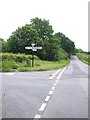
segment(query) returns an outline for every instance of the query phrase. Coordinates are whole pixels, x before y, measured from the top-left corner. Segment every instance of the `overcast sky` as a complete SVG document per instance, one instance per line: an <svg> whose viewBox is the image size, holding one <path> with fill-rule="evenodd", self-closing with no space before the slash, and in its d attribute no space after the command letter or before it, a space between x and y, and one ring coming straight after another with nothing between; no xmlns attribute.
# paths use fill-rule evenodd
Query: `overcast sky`
<svg viewBox="0 0 90 120"><path fill-rule="evenodd" d="M74 41L77 48L80 48L84 50L84 51L88 51L88 0L0 0L0 37L4 39L8 39L12 32L16 30L17 28L29 23L30 23L30 19L37 17L48 20L53 27L55 33L57 32L61 32L63 33L73 41Z"/></svg>

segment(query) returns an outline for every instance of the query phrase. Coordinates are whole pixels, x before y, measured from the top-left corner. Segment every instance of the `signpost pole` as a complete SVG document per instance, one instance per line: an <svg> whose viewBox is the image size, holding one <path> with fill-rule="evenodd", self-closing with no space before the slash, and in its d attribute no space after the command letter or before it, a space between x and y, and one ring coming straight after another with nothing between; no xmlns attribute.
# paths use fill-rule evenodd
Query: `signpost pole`
<svg viewBox="0 0 90 120"><path fill-rule="evenodd" d="M37 51L37 49L42 49L42 47L37 47L36 45L36 48L34 43L30 45L33 45L31 46L26 46L25 49L31 49L32 51L32 67L34 67L34 51Z"/></svg>
<svg viewBox="0 0 90 120"><path fill-rule="evenodd" d="M32 67L34 67L34 52L32 50Z"/></svg>
<svg viewBox="0 0 90 120"><path fill-rule="evenodd" d="M34 43L30 45L32 45L32 67L34 67L34 48L35 44Z"/></svg>

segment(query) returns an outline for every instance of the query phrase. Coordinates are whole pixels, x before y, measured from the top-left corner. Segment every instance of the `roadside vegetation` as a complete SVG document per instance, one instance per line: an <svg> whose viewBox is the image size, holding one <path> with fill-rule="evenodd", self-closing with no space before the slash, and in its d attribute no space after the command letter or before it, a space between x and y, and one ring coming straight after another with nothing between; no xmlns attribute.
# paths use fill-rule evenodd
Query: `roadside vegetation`
<svg viewBox="0 0 90 120"><path fill-rule="evenodd" d="M37 17L36 17L32 19L31 19L29 24L26 24L21 27L19 27L13 32L12 33L7 40L5 40L2 38L0 38L0 58L2 62L0 62L0 71L4 72L7 71L25 71L42 70L46 70L55 69L63 67L69 63L70 55L74 53L75 47L75 45L73 41L64 34L60 32L55 33L52 26L49 22L49 20L42 19ZM35 57L35 66L33 67L31 67L31 62L30 60L30 63L25 62L29 59L31 60L32 55L32 50L28 50L24 48L27 46L32 46L30 45L34 43L36 48L42 46L42 50L40 50L34 51Z"/></svg>
<svg viewBox="0 0 90 120"><path fill-rule="evenodd" d="M81 53L77 53L77 57L83 62L86 64L90 65L90 53L86 53L85 52Z"/></svg>
<svg viewBox="0 0 90 120"><path fill-rule="evenodd" d="M69 64L69 60L67 58L67 60L51 61L40 60L37 56L34 56L34 67L32 67L31 58L32 56L31 55L19 54L5 53L1 54L3 53L0 54L0 59L2 59L2 61L0 63L0 71L5 72L6 72L23 71L21 72L30 71L42 71L56 69L61 68Z"/></svg>

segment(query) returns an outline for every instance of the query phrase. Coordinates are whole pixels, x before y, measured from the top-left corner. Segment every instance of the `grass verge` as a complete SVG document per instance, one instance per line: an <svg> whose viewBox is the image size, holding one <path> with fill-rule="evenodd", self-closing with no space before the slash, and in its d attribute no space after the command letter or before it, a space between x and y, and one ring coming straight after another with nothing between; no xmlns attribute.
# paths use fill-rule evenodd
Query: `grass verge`
<svg viewBox="0 0 90 120"><path fill-rule="evenodd" d="M69 64L70 60L66 59L68 60L53 61L45 61L41 60L37 57L35 55L34 66L34 67L31 66L32 62L31 60L28 62L30 63L27 63L27 59L32 59L31 58L31 56L23 55L19 54L15 55L17 54L11 54L5 53L4 55L3 53L2 60L0 60L0 71L3 72L10 72L19 71L23 72L28 71L44 71L48 70L57 69L64 67Z"/></svg>
<svg viewBox="0 0 90 120"><path fill-rule="evenodd" d="M35 66L33 67L28 66L25 64L24 64L19 67L18 66L18 71L44 71L49 70L56 69L64 67L69 64L69 60L53 61L55 62L49 61L36 60L35 62Z"/></svg>
<svg viewBox="0 0 90 120"><path fill-rule="evenodd" d="M79 59L80 60L84 63L90 65L90 54L82 53L78 53L77 56Z"/></svg>

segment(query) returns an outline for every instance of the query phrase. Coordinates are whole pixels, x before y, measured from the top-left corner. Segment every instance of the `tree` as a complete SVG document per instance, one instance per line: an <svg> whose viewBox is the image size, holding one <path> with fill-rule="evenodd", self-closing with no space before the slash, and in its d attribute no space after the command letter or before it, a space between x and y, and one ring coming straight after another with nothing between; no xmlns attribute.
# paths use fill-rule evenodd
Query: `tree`
<svg viewBox="0 0 90 120"><path fill-rule="evenodd" d="M72 41L62 33L59 32L59 33L54 34L60 38L60 43L63 49L68 53L68 54L70 58L70 55L74 53L75 47L75 45L73 41Z"/></svg>
<svg viewBox="0 0 90 120"><path fill-rule="evenodd" d="M0 39L0 52L2 52L2 42L4 41L1 37Z"/></svg>
<svg viewBox="0 0 90 120"><path fill-rule="evenodd" d="M26 45L27 46L31 46L32 43L35 43L37 47L38 46L42 46L42 50L40 51L35 52L36 55L40 58L44 60L58 60L66 58L67 60L68 56L67 58L68 53L69 55L73 52L74 48L74 42L73 42L63 34L61 33L56 33L54 36L53 31L53 29L48 20L43 19L43 20L39 18L35 17L37 18L32 19L30 24L26 24L25 26L19 27L16 31L12 33L8 40L7 39L8 52L18 53L22 53L31 54L32 52L32 50L25 50Z"/></svg>
<svg viewBox="0 0 90 120"><path fill-rule="evenodd" d="M60 47L58 39L57 39L54 35L50 37L49 41L45 41L45 49L47 54L46 55L46 59L49 60L55 60L53 61L58 60L60 59L59 50L60 52Z"/></svg>
<svg viewBox="0 0 90 120"><path fill-rule="evenodd" d="M20 29L20 27L14 32L12 34L8 40L8 42L9 52L18 53L27 53L29 52L25 50L26 45L27 46L31 46L32 43L37 43L38 45L39 39L40 41L39 35L35 29L31 27L33 26L29 25L25 24L27 25L21 27Z"/></svg>
<svg viewBox="0 0 90 120"><path fill-rule="evenodd" d="M83 50L79 48L80 49L75 48L74 52L77 53L83 53L84 51Z"/></svg>
<svg viewBox="0 0 90 120"><path fill-rule="evenodd" d="M41 18L36 17L36 18L30 20L32 21L30 21L33 28L36 29L39 34L39 37L43 39L48 40L51 35L53 34L53 30L51 24L50 26L49 20L47 20L43 19L43 21Z"/></svg>
<svg viewBox="0 0 90 120"><path fill-rule="evenodd" d="M7 52L8 51L7 42L8 41L3 40L5 39L0 38L0 52Z"/></svg>
<svg viewBox="0 0 90 120"><path fill-rule="evenodd" d="M38 51L37 54L41 59L50 60L58 60L59 59L59 55L58 50L59 52L60 47L58 43L59 43L58 39L53 35L53 29L49 22L49 20L47 20L43 19L43 20L39 18L35 17L37 18L32 19L31 22L32 27L37 30L38 33L40 38L42 38L43 41L41 45L43 48L40 54Z"/></svg>

